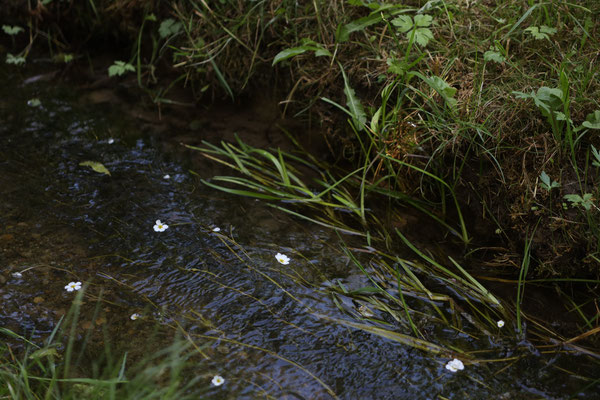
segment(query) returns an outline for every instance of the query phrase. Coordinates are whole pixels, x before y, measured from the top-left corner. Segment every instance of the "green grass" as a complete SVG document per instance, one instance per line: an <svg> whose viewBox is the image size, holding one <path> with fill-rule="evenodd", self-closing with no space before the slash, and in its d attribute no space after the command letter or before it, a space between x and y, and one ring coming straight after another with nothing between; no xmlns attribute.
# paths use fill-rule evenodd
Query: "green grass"
<svg viewBox="0 0 600 400"><path fill-rule="evenodd" d="M93 344L88 333L84 339L77 339L76 328L80 312L79 305L83 297L83 290L78 293L70 312L59 321L49 336L40 343L34 343L23 336L5 328L0 328L3 343L0 347L0 397L10 399L134 399L194 399L208 390L210 378L206 374L198 373L198 361L193 357L198 354L185 340L176 340L172 345L158 351L154 348L144 357L138 357L137 361L132 362L127 352L116 355L109 344L117 338L105 337L104 345Z"/></svg>

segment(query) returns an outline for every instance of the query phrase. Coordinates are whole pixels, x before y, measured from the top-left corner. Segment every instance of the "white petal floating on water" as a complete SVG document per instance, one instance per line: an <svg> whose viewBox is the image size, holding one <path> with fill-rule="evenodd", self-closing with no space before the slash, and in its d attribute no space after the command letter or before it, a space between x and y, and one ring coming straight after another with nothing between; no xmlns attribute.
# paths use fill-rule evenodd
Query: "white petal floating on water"
<svg viewBox="0 0 600 400"><path fill-rule="evenodd" d="M281 253L277 253L275 256L275 257L277 260L279 262L284 265L285 265L289 264L290 258L286 255Z"/></svg>
<svg viewBox="0 0 600 400"><path fill-rule="evenodd" d="M64 287L66 291L71 292L80 290L82 285L81 282L70 282Z"/></svg>
<svg viewBox="0 0 600 400"><path fill-rule="evenodd" d="M156 222L154 226L153 227L154 231L158 232L162 232L166 230L169 226L168 225L163 223L159 220L156 220Z"/></svg>
<svg viewBox="0 0 600 400"><path fill-rule="evenodd" d="M464 369L464 365L461 360L459 360L455 358L447 363L445 367L447 369L451 371L452 372L457 372L458 370L462 370Z"/></svg>
<svg viewBox="0 0 600 400"><path fill-rule="evenodd" d="M214 376L211 382L211 384L215 386L219 386L223 384L225 382L224 378L218 375Z"/></svg>

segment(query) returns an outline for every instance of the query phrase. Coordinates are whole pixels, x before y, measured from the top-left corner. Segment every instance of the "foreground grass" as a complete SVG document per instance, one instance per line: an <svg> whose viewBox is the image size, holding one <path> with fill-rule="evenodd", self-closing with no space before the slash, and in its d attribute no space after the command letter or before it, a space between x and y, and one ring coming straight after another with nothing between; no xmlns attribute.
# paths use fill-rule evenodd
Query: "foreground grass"
<svg viewBox="0 0 600 400"><path fill-rule="evenodd" d="M198 362L192 360L197 351L190 351L190 346L181 340L161 350L152 349L147 356L140 358L134 363L128 357L128 352L118 355L111 351L110 341L114 343L115 338L105 340L103 348L97 349L98 344L93 345L89 334L82 340L76 333L83 291L80 290L69 313L61 319L49 336L41 343L34 343L25 337L6 328L0 328L1 343L0 350L0 398L15 399L165 399L195 399L207 390L210 379L204 374L190 374L191 369L197 371Z"/></svg>

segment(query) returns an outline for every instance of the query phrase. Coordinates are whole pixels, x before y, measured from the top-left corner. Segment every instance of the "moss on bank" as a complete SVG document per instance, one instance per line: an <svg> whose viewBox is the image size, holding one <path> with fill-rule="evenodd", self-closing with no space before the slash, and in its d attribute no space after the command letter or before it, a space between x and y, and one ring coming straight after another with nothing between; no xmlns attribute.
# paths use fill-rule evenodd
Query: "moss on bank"
<svg viewBox="0 0 600 400"><path fill-rule="evenodd" d="M73 55L76 63L102 50L112 49L116 60L130 66L138 82L157 104L170 104L169 91L175 83L189 88L199 102L221 97L237 98L276 85L283 112L309 118L320 125L333 156L357 166L368 166L363 179L373 187L372 196L400 188L407 194L425 199L442 218L458 217L447 205L455 193L465 218L472 249L485 250L487 265L520 268L529 241L533 267L538 275L559 275L566 278L600 275L600 221L598 217L600 150L600 89L596 64L599 52L600 4L594 0L571 3L564 1L429 1L387 2L324 0L301 2L284 0L168 1L112 0L69 2L54 0L39 3L13 0L3 12L3 20L26 29L6 40L6 54L26 59L32 43L55 55Z"/></svg>

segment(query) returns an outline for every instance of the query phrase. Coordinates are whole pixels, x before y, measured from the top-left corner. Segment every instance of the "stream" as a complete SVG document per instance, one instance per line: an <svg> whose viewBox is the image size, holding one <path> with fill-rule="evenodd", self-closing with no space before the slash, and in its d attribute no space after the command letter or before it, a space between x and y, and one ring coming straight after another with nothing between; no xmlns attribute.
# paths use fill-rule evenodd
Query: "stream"
<svg viewBox="0 0 600 400"><path fill-rule="evenodd" d="M69 282L81 282L86 290L76 333L92 332L92 338L108 334L114 351L128 351L132 360L169 345L178 330L203 349L198 365L199 387L205 398L224 399L574 399L600 398L600 367L582 355L566 352L545 353L510 334L481 340L441 327L431 327L434 335L487 352L486 359L511 359L504 362L465 362L465 369L453 373L444 366L452 359L444 355L434 356L404 344L335 321L350 319L333 301L327 287L340 282L350 289L368 286L368 280L340 250L342 244L361 246L360 241L278 211L260 200L232 196L206 187L190 169L206 177L214 173L197 167L209 165L193 161L200 155L165 140L162 134L124 110L133 106L119 101L90 101L90 90L36 78L35 71L2 68L0 78L0 325L39 343L45 339L69 309L76 293L64 289ZM360 305L348 298L342 305L358 314ZM101 163L110 174L96 171L84 162ZM222 386L209 386L214 374L226 379ZM277 252L289 256L289 263L280 263L276 258ZM154 230L157 220L169 226L163 232ZM193 134L203 139L202 123Z"/></svg>

